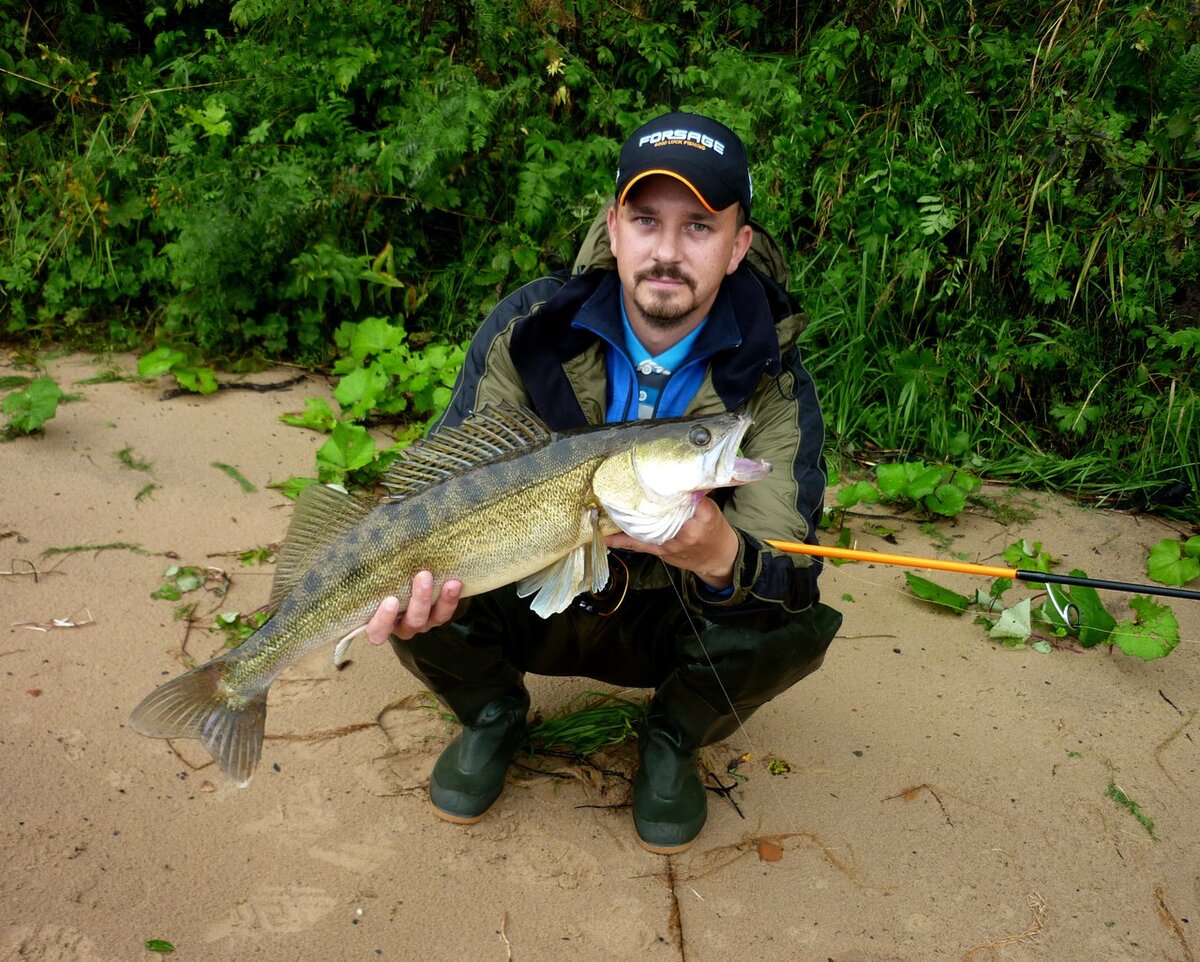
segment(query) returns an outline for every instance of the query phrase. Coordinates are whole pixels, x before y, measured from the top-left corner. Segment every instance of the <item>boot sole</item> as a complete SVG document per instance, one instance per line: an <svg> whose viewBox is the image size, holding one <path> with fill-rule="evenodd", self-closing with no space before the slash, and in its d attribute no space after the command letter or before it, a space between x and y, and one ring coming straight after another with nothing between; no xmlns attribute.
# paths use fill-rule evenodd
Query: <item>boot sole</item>
<svg viewBox="0 0 1200 962"><path fill-rule="evenodd" d="M447 822L458 825L470 825L478 823L485 818L490 808L479 815L467 817L454 814L440 809L430 800L429 805L431 812L440 819Z"/></svg>
<svg viewBox="0 0 1200 962"><path fill-rule="evenodd" d="M681 853L693 847L698 839L695 838L679 845L671 846L663 846L652 844L639 837L637 839L639 845L645 850L653 854L665 855L669 855Z"/></svg>

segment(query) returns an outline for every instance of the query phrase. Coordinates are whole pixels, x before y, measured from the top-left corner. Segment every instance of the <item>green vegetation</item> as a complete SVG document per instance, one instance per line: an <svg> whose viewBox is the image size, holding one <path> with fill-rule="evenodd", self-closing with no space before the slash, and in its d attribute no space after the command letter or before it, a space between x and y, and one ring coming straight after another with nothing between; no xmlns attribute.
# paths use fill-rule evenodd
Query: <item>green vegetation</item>
<svg viewBox="0 0 1200 962"><path fill-rule="evenodd" d="M1159 839L1155 832L1153 820L1143 812L1139 804L1129 798L1126 793L1110 780L1106 793L1106 797L1110 798L1118 805L1132 814L1143 827L1153 841L1157 842Z"/></svg>
<svg viewBox="0 0 1200 962"><path fill-rule="evenodd" d="M56 415L58 406L64 395L56 382L51 377L40 377L31 381L22 389L11 393L4 399L2 410L9 420L3 431L9 437L33 434L43 431L44 424Z"/></svg>
<svg viewBox="0 0 1200 962"><path fill-rule="evenodd" d="M1127 601L1135 617L1119 623L1107 609L1095 588L1084 586L1067 587L1050 584L1044 586L1044 601L1035 609L1029 596L1007 605L1003 597L1014 585L1009 578L996 579L987 592L978 588L972 596L963 595L906 570L908 588L916 598L955 614L975 613L977 622L988 629L989 637L1009 646L1028 646L1046 654L1065 639L1072 639L1085 650L1101 644L1118 647L1123 653L1147 661L1167 656L1180 642L1178 624L1170 607L1145 596L1135 595ZM1039 543L1017 542L1006 548L1002 557L1012 566L1049 573L1054 562ZM1075 568L1069 575L1086 579L1088 573Z"/></svg>
<svg viewBox="0 0 1200 962"><path fill-rule="evenodd" d="M637 732L645 725L646 701L634 701L612 694L586 692L576 698L553 716L532 726L528 736L534 749L555 749L586 756L637 737Z"/></svg>
<svg viewBox="0 0 1200 962"><path fill-rule="evenodd" d="M1200 204L1200 44L1196 12L1185 3L963 4L932 0L903 4L740 0L624 5L592 0L480 0L472 4L307 0L186 0L147 6L73 0L0 0L0 336L12 342L140 350L142 376L173 375L185 390L215 390L216 374L282 358L337 371L339 411L309 411L331 440L317 472L351 481L380 455L363 428L399 422L399 444L437 413L461 358L461 344L500 295L544 271L569 267L583 230L610 190L619 141L638 122L667 107L703 110L730 124L751 144L759 219L790 252L793 288L811 319L800 343L821 390L833 454L934 465L1194 515L1200 500L1200 258L1195 240ZM9 397L10 431L37 430L54 411ZM929 511L954 508L936 490L919 498Z"/></svg>

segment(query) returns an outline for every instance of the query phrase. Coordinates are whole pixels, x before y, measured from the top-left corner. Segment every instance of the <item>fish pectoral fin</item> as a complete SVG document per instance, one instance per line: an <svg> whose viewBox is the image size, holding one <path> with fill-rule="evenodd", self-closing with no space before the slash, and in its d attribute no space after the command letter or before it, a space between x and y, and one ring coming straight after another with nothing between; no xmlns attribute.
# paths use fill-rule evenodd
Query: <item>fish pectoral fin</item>
<svg viewBox="0 0 1200 962"><path fill-rule="evenodd" d="M656 544L662 544L674 537L695 512L695 502L687 497L667 502L655 502L647 500L637 504L627 504L612 500L607 500L602 495L599 499L603 508L613 522L625 533L641 541Z"/></svg>
<svg viewBox="0 0 1200 962"><path fill-rule="evenodd" d="M161 686L141 701L130 715L130 726L142 735L164 738L199 738L223 771L239 788L248 785L261 755L266 713L266 690L239 705L232 705L221 687L222 663L218 660L190 671Z"/></svg>
<svg viewBox="0 0 1200 962"><path fill-rule="evenodd" d="M517 594L521 597L535 596L530 608L543 619L565 610L576 596L588 587L586 556L589 547L581 546L574 549L558 561L544 569L520 581L517 586Z"/></svg>
<svg viewBox="0 0 1200 962"><path fill-rule="evenodd" d="M600 514L598 508L591 509L592 537L588 560L586 581L590 582L590 590L594 593L600 593L607 587L610 580L610 573L608 561L608 549L600 529Z"/></svg>

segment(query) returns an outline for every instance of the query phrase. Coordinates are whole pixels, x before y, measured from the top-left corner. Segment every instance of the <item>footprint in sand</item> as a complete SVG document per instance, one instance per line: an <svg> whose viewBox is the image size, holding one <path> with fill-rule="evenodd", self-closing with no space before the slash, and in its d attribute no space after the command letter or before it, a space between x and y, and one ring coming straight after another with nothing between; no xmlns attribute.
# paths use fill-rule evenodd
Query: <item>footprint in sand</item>
<svg viewBox="0 0 1200 962"><path fill-rule="evenodd" d="M385 708L376 720L386 739L387 749L385 753L371 760L369 767L364 766L360 774L369 791L380 797L411 795L424 791L434 760L453 736L454 727L443 715L440 708L427 693L420 693L405 698Z"/></svg>
<svg viewBox="0 0 1200 962"><path fill-rule="evenodd" d="M265 836L286 847L306 850L311 857L360 875L369 874L392 860L396 854L395 846L382 839L355 841L337 839L346 829L339 821L334 805L323 796L318 783L314 782L305 786L266 815L244 825L241 831L252 835ZM392 832L398 829L394 819L389 827ZM399 830L405 830L402 821Z"/></svg>
<svg viewBox="0 0 1200 962"><path fill-rule="evenodd" d="M300 933L314 926L333 909L337 901L323 889L307 886L268 885L262 887L250 898L235 905L223 920L213 926L204 937L207 942L215 942L226 938L243 939L264 935Z"/></svg>
<svg viewBox="0 0 1200 962"><path fill-rule="evenodd" d="M28 924L8 927L0 936L0 959L13 962L102 962L91 939L77 930L67 926L51 925L38 926Z"/></svg>

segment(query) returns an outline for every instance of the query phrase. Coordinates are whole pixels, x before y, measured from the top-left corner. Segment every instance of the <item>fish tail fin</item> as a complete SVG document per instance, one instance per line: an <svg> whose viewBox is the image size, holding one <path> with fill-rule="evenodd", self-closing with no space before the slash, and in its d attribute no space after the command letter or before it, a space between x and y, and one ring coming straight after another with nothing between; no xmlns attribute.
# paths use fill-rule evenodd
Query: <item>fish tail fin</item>
<svg viewBox="0 0 1200 962"><path fill-rule="evenodd" d="M266 691L262 692L243 702L233 704L222 683L222 664L218 661L194 669L157 688L136 706L130 716L131 727L140 734L162 738L198 738L225 774L240 788L248 785L261 755L266 713Z"/></svg>

